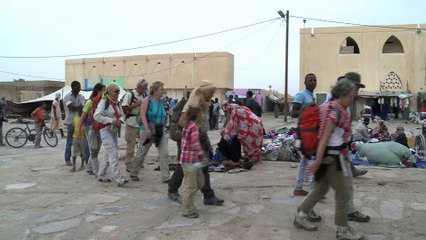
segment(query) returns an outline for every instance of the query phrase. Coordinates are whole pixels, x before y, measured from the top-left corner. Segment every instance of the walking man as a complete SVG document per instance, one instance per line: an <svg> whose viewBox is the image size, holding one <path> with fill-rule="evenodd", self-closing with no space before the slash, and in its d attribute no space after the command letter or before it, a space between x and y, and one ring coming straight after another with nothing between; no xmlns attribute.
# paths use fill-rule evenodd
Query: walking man
<svg viewBox="0 0 426 240"><path fill-rule="evenodd" d="M140 79L136 84L136 88L132 90L125 94L123 98L122 107L125 114L125 121L126 125L125 130L125 139L127 143L126 148L126 154L125 161L126 171L130 173L132 166L132 160L134 156L134 151L139 133L139 129L141 124L138 119L138 117L140 114L140 106L143 99L147 96L146 91L148 87L148 81L144 79Z"/></svg>
<svg viewBox="0 0 426 240"><path fill-rule="evenodd" d="M65 161L67 166L72 166L71 159L71 153L73 134L74 130L73 121L75 116L78 116L78 113L82 111L85 101L84 96L79 93L81 89L81 84L77 81L73 81L71 84L71 92L65 95L63 101L65 112L65 119L64 123L67 127L67 136L65 154Z"/></svg>
<svg viewBox="0 0 426 240"><path fill-rule="evenodd" d="M308 105L315 102L314 94L314 90L317 84L317 77L312 73L308 73L305 77L304 83L306 88L302 91L296 94L292 105L292 109L291 116L294 118L298 118L303 108ZM293 192L294 196L306 196L309 192L303 190L304 179L306 172L306 168L308 164L308 160L300 153L300 162L297 174L296 182L296 186Z"/></svg>

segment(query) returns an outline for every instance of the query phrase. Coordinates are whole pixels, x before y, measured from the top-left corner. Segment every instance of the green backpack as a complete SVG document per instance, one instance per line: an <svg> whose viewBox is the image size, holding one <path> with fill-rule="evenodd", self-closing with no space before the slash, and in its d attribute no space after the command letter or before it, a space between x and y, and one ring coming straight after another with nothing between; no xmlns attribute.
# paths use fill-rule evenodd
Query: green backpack
<svg viewBox="0 0 426 240"><path fill-rule="evenodd" d="M178 102L173 108L172 114L170 118L170 126L169 135L172 140L178 142L181 140L182 130L182 129L178 124L180 118L182 113L182 111L187 101L188 100L182 100Z"/></svg>

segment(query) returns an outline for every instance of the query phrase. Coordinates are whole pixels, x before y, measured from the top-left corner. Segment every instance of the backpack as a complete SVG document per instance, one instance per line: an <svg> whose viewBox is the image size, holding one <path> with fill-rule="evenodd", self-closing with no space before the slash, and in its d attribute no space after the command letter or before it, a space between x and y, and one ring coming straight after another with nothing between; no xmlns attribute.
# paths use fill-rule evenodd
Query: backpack
<svg viewBox="0 0 426 240"><path fill-rule="evenodd" d="M96 121L94 118L94 114L99 103L102 98L102 95L100 94L92 99L92 107L90 112L90 116L89 117L92 123L92 128L96 130L99 130L105 127L107 125ZM109 103L107 100L105 104L105 109L107 109L109 105Z"/></svg>
<svg viewBox="0 0 426 240"><path fill-rule="evenodd" d="M182 113L182 111L187 101L188 100L180 100L173 108L173 110L170 119L170 126L169 135L172 140L178 142L181 140L182 133L182 129L178 124L180 118Z"/></svg>
<svg viewBox="0 0 426 240"><path fill-rule="evenodd" d="M316 154L319 143L318 134L319 136L320 120L320 107L315 104L310 104L302 109L299 117L298 124L296 131L297 135L297 141L296 146L306 158L310 158Z"/></svg>
<svg viewBox="0 0 426 240"><path fill-rule="evenodd" d="M123 96L120 101L120 104L122 104L124 99L126 96L126 95L130 93L131 95L131 99L129 104L131 104L135 101L137 100L137 99L132 89L131 91L130 91ZM130 111L126 111L124 112L125 116L126 119L132 116L134 116L136 115L132 115L131 116ZM136 117L141 114L139 113Z"/></svg>

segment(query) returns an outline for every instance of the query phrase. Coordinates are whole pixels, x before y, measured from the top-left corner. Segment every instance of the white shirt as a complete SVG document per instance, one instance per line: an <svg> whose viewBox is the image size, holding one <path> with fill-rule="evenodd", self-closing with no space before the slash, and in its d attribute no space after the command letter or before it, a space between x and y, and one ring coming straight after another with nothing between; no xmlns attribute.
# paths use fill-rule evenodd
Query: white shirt
<svg viewBox="0 0 426 240"><path fill-rule="evenodd" d="M78 115L78 112L71 112L68 107L69 106L71 105L75 107L84 107L85 101L85 100L82 94L77 94L77 96L73 95L71 91L70 93L66 94L63 100L64 107L65 113L65 117L64 124L68 125L72 125L73 123L74 117Z"/></svg>
<svg viewBox="0 0 426 240"><path fill-rule="evenodd" d="M132 103L132 96L131 92L133 92L136 99L137 100L143 100L146 96L146 94L144 93L139 93L134 89L130 92L126 93L123 98L122 106L130 106ZM130 116L125 121L127 125L134 127L140 127L140 125L138 121L136 116L139 115L140 111L140 107L135 107L137 108L133 108L130 112Z"/></svg>

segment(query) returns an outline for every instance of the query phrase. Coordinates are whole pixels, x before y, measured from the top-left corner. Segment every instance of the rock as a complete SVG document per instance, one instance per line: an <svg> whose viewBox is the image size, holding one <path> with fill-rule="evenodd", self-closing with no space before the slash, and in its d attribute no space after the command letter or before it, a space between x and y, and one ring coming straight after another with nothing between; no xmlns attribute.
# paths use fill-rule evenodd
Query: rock
<svg viewBox="0 0 426 240"><path fill-rule="evenodd" d="M201 215L199 218L192 219L180 216L176 216L168 221L164 222L159 226L155 229L173 228L180 227L187 227L201 225L199 224L203 223L203 219Z"/></svg>
<svg viewBox="0 0 426 240"><path fill-rule="evenodd" d="M64 220L69 219L80 215L86 212L86 209L78 208L61 208L45 213L43 213L36 221L37 223L41 223L46 222Z"/></svg>
<svg viewBox="0 0 426 240"><path fill-rule="evenodd" d="M291 163L290 166L292 168L297 168L298 165L295 163Z"/></svg>
<svg viewBox="0 0 426 240"><path fill-rule="evenodd" d="M121 197L117 196L108 195L104 194L85 194L67 202L65 203L68 204L79 204L84 205L89 204L93 204L110 203L115 202L121 199Z"/></svg>
<svg viewBox="0 0 426 240"><path fill-rule="evenodd" d="M99 206L94 212L93 210L93 214L106 216L110 215L114 215L118 214L120 210L124 208L128 207L130 206Z"/></svg>
<svg viewBox="0 0 426 240"><path fill-rule="evenodd" d="M249 228L253 225L249 224L244 224L245 229L246 228Z"/></svg>
<svg viewBox="0 0 426 240"><path fill-rule="evenodd" d="M18 184L10 184L5 186L5 190L18 190L27 188L32 187L36 185L36 183L20 183Z"/></svg>
<svg viewBox="0 0 426 240"><path fill-rule="evenodd" d="M426 211L426 204L422 203L420 203L414 202L416 203L412 203L410 204L411 208L415 209L416 210L422 210Z"/></svg>
<svg viewBox="0 0 426 240"><path fill-rule="evenodd" d="M93 215L89 215L87 216L86 216L85 220L88 222L93 222L95 221L103 218L103 216Z"/></svg>
<svg viewBox="0 0 426 240"><path fill-rule="evenodd" d="M381 186L385 186L386 184L386 182L378 182L377 184Z"/></svg>
<svg viewBox="0 0 426 240"><path fill-rule="evenodd" d="M37 172L40 171L53 170L56 168L54 167L38 167L34 168L31 168L31 171Z"/></svg>
<svg viewBox="0 0 426 240"><path fill-rule="evenodd" d="M104 226L99 230L100 232L109 233L116 229L118 226Z"/></svg>
<svg viewBox="0 0 426 240"><path fill-rule="evenodd" d="M54 222L44 225L34 228L32 230L38 233L46 234L51 233L58 232L70 229L79 225L81 220L79 219L81 218L75 218L71 219L63 221Z"/></svg>
<svg viewBox="0 0 426 240"><path fill-rule="evenodd" d="M401 200L391 199L392 200L384 201L380 206L380 213L384 219L394 219L396 220L404 218L403 217L402 213L403 211L403 203Z"/></svg>

